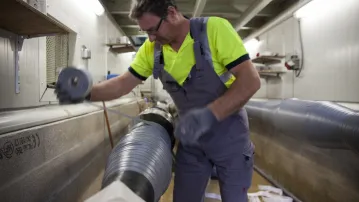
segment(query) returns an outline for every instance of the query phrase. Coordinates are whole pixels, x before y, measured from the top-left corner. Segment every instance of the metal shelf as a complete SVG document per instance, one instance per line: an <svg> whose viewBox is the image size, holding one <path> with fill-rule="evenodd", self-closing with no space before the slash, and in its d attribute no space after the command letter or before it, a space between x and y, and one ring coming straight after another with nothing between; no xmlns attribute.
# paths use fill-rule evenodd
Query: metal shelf
<svg viewBox="0 0 359 202"><path fill-rule="evenodd" d="M28 38L42 36L58 34L67 34L68 32L65 27L48 16L30 5L22 0L0 0L0 28L7 31L19 36L23 36L24 38Z"/></svg>
<svg viewBox="0 0 359 202"><path fill-rule="evenodd" d="M280 75L286 73L285 71L281 71L269 70L261 70L257 72L259 73L261 77L280 77Z"/></svg>
<svg viewBox="0 0 359 202"><path fill-rule="evenodd" d="M118 54L121 53L131 52L135 52L136 50L134 46L130 44L116 43L112 44L108 44L106 45L110 47L110 51L111 51Z"/></svg>
<svg viewBox="0 0 359 202"><path fill-rule="evenodd" d="M283 58L285 58L285 56L259 56L259 57L252 59L252 62L256 63L267 64L273 64L280 63Z"/></svg>

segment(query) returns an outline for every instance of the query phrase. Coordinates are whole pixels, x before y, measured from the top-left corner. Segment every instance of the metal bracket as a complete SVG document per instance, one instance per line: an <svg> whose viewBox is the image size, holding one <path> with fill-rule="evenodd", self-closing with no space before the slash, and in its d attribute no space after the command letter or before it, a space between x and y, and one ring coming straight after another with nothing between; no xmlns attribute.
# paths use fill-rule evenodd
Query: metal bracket
<svg viewBox="0 0 359 202"><path fill-rule="evenodd" d="M19 55L19 51L23 50L22 49L24 39L27 38L27 37L14 34L5 30L0 29L0 37L7 38L10 40L12 49L14 53L14 57L15 75L15 93L18 94L20 93L20 70L19 59L20 61Z"/></svg>

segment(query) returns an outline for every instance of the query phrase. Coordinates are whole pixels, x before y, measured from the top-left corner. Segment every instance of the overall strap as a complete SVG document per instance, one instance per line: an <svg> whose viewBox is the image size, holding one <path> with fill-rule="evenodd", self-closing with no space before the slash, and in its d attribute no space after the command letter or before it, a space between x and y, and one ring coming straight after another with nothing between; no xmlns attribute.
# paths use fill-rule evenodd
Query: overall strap
<svg viewBox="0 0 359 202"><path fill-rule="evenodd" d="M154 79L158 79L161 72L163 68L163 63L162 46L160 44L156 43L155 42L154 53L154 60L153 75Z"/></svg>
<svg viewBox="0 0 359 202"><path fill-rule="evenodd" d="M199 68L203 67L204 63L208 63L204 65L209 65L214 71L214 69L211 52L209 45L207 31L207 27L208 17L198 17L194 18L190 18L190 25L191 35L194 40L194 52L197 66L199 66ZM227 71L225 73L219 76L220 80L224 83L225 83L230 79L232 75L231 72Z"/></svg>
<svg viewBox="0 0 359 202"><path fill-rule="evenodd" d="M207 38L207 33L206 28L208 17L199 17L197 18L191 18L190 21L190 29L191 35L194 41L194 46L193 44L196 63L196 68L202 68L204 64L208 58L206 58L205 50L204 43L205 38ZM210 66L212 62L212 59L206 63L209 63Z"/></svg>

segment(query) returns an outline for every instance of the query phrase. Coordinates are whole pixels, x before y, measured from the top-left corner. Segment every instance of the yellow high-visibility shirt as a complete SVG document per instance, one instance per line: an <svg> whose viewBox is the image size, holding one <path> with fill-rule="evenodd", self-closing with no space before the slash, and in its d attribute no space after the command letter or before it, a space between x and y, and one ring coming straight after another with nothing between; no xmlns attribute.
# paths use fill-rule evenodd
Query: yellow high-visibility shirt
<svg viewBox="0 0 359 202"><path fill-rule="evenodd" d="M226 19L218 17L209 17L207 24L207 33L210 50L211 52L213 65L216 73L220 75L243 62L250 59L248 54L243 44L242 40L231 24ZM194 41L189 33L188 33L180 48L176 53L169 44L163 45L164 69L181 85L183 84L192 68L195 64L195 57L193 47ZM151 42L147 39L139 49L134 60L130 66L129 71L139 79L144 80L152 74L154 63L154 47L155 43ZM227 88L231 85L235 79L233 75L226 83Z"/></svg>

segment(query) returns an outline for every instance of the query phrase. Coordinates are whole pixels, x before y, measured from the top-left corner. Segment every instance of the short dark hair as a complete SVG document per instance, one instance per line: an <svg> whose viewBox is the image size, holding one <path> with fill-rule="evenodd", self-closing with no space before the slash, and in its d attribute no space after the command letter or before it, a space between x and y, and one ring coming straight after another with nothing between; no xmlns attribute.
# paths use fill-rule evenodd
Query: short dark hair
<svg viewBox="0 0 359 202"><path fill-rule="evenodd" d="M145 13L151 13L161 18L166 17L167 13L168 6L172 6L177 9L177 6L175 0L132 0L132 2L129 16L131 20L136 20L141 17Z"/></svg>

